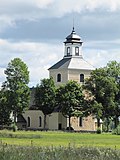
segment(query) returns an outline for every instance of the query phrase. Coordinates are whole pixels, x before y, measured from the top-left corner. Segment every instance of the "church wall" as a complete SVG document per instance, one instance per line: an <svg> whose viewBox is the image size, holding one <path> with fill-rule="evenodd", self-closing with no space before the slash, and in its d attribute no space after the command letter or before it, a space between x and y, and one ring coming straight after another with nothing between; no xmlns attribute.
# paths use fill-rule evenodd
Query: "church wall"
<svg viewBox="0 0 120 160"><path fill-rule="evenodd" d="M30 126L27 126L28 129L43 129L44 123L44 116L42 112L38 110L28 110L27 112L26 110L24 114L23 112L23 116L27 122L28 125L28 117L30 117ZM48 128L48 115L47 117L47 121L46 128ZM40 127L39 118L39 117L41 117L41 122L42 122Z"/></svg>
<svg viewBox="0 0 120 160"><path fill-rule="evenodd" d="M50 115L49 118L49 129L54 130L58 129L58 113L54 113Z"/></svg>
<svg viewBox="0 0 120 160"><path fill-rule="evenodd" d="M88 70L81 70L77 69L79 70L74 69L70 69L72 70L69 70L68 75L68 79L70 80L74 80L78 82L80 82L80 74L84 74L84 79L88 78L90 76L90 72L92 71Z"/></svg>
<svg viewBox="0 0 120 160"><path fill-rule="evenodd" d="M95 118L94 120L93 116L89 116L87 117L83 117L82 120L82 126L80 126L79 122L80 124L79 120L80 122L79 118L75 117L72 117L71 120L71 127L75 128L73 129L77 131L77 130L86 131L95 131L96 130L95 123Z"/></svg>
<svg viewBox="0 0 120 160"><path fill-rule="evenodd" d="M61 129L59 130L64 129L67 127L67 121L65 117L60 113L59 112L56 112L52 113L49 117L49 129L54 130L58 130Z"/></svg>
<svg viewBox="0 0 120 160"><path fill-rule="evenodd" d="M67 118L62 115L63 114L59 112L59 116L58 123L61 124L62 124L62 129L66 129L67 127Z"/></svg>
<svg viewBox="0 0 120 160"><path fill-rule="evenodd" d="M51 78L52 76L55 83L55 85L57 85L66 84L66 83L68 80L68 71L64 69L56 69L58 70L54 69L49 71L49 75ZM57 82L57 74L61 74L61 82Z"/></svg>
<svg viewBox="0 0 120 160"><path fill-rule="evenodd" d="M42 112L43 111L35 110L30 110L26 111L24 114L23 112L23 117L24 117L27 123L27 128L30 129L43 129L44 125L44 116ZM65 129L67 125L67 121L66 119L61 113L57 112L53 112L52 114L48 115L47 114L46 128L50 130L58 130L59 128L59 124L61 124L62 128L60 129ZM30 119L30 126L28 126L28 116ZM41 125L40 127L40 122L39 117L41 117Z"/></svg>

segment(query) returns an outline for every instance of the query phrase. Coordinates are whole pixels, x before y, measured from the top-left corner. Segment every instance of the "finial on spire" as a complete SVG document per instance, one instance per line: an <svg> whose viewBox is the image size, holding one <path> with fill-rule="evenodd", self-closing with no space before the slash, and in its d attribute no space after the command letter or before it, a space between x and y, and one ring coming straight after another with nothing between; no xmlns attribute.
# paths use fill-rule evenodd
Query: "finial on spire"
<svg viewBox="0 0 120 160"><path fill-rule="evenodd" d="M74 33L74 15L73 18L73 30L72 30Z"/></svg>
<svg viewBox="0 0 120 160"><path fill-rule="evenodd" d="M73 18L73 32L74 30L74 16Z"/></svg>

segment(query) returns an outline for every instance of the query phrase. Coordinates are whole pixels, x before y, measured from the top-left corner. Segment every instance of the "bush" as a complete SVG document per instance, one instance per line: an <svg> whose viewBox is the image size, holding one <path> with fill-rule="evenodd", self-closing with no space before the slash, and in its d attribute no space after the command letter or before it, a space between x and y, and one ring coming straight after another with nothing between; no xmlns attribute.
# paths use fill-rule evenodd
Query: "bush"
<svg viewBox="0 0 120 160"><path fill-rule="evenodd" d="M18 129L17 125L14 123L11 125L13 132L16 132Z"/></svg>
<svg viewBox="0 0 120 160"><path fill-rule="evenodd" d="M117 128L114 129L112 133L118 135L120 135L120 123L117 127Z"/></svg>
<svg viewBox="0 0 120 160"><path fill-rule="evenodd" d="M97 128L97 129L96 133L99 134L101 134L102 133L101 128Z"/></svg>

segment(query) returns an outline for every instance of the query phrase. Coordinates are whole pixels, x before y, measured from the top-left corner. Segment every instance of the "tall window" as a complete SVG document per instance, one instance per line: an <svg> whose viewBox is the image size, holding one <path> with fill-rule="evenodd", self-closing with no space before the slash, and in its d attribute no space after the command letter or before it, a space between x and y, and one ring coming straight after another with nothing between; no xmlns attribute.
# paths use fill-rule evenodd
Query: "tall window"
<svg viewBox="0 0 120 160"><path fill-rule="evenodd" d="M75 55L78 56L79 56L79 47L75 47Z"/></svg>
<svg viewBox="0 0 120 160"><path fill-rule="evenodd" d="M28 127L30 127L30 117L28 117Z"/></svg>
<svg viewBox="0 0 120 160"><path fill-rule="evenodd" d="M84 82L84 74L80 74L80 82Z"/></svg>
<svg viewBox="0 0 120 160"><path fill-rule="evenodd" d="M79 117L79 126L82 127L83 125L83 121L82 117Z"/></svg>
<svg viewBox="0 0 120 160"><path fill-rule="evenodd" d="M61 73L57 74L57 82L61 82L61 74L59 74Z"/></svg>
<svg viewBox="0 0 120 160"><path fill-rule="evenodd" d="M39 120L39 127L43 126L42 125L42 119L40 115Z"/></svg>
<svg viewBox="0 0 120 160"><path fill-rule="evenodd" d="M70 54L70 47L67 47L67 56L71 55Z"/></svg>

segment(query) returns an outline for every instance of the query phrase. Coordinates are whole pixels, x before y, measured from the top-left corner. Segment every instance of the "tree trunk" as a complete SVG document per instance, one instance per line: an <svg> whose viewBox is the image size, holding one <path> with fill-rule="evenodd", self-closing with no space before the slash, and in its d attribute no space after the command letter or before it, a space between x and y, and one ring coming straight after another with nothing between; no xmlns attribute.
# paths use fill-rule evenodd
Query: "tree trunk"
<svg viewBox="0 0 120 160"><path fill-rule="evenodd" d="M71 116L69 116L69 132L71 129L71 123L70 122Z"/></svg>
<svg viewBox="0 0 120 160"><path fill-rule="evenodd" d="M100 125L100 118L97 118L97 126L99 129Z"/></svg>
<svg viewBox="0 0 120 160"><path fill-rule="evenodd" d="M46 130L46 116L48 115L44 114L44 130Z"/></svg>
<svg viewBox="0 0 120 160"><path fill-rule="evenodd" d="M17 112L15 110L13 114L14 118L14 122L16 125L17 119Z"/></svg>
<svg viewBox="0 0 120 160"><path fill-rule="evenodd" d="M119 121L117 116L115 116L114 121L115 127L116 129L119 123Z"/></svg>
<svg viewBox="0 0 120 160"><path fill-rule="evenodd" d="M107 130L108 133L109 129L109 118L107 116L106 121L107 119L107 126L106 124Z"/></svg>

